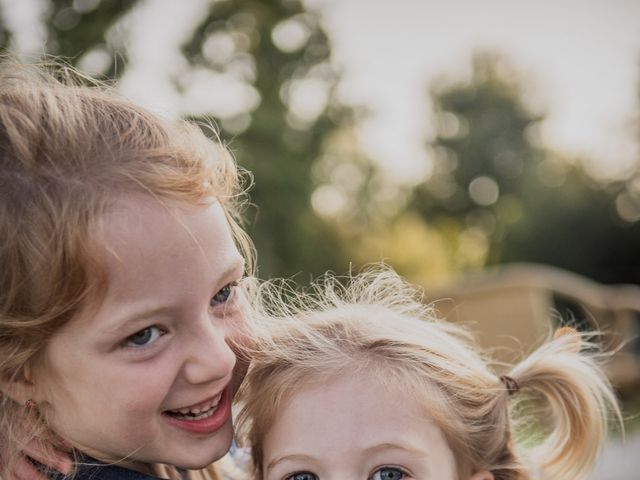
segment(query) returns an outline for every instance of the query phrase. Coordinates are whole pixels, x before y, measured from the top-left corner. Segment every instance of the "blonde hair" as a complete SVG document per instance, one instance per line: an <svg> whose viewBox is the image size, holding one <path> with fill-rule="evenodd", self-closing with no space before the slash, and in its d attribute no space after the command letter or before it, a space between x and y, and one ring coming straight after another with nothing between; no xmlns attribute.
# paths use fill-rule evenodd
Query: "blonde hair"
<svg viewBox="0 0 640 480"><path fill-rule="evenodd" d="M326 277L305 294L285 292L286 302L280 289L265 285L259 314L271 323L270 331L261 334L253 352L251 366L239 395L240 403L238 430L243 443L251 447L256 478L262 478L263 441L282 405L291 394L312 382L325 381L345 373L351 376L365 375L417 400L442 431L456 457L459 478L467 478L476 472L490 471L496 480L526 480L532 478L527 456L522 456L514 435L515 421L524 420L541 425L545 420L517 407L529 404L531 397L541 399L551 410L548 436L529 455L549 478L584 479L590 471L599 447L606 434L607 411L619 414L616 398L593 353L574 330L549 341L507 372L503 382L478 351L469 332L463 328L437 319L432 309L421 302L417 291L391 272L374 270L349 279L347 287L334 277Z"/></svg>
<svg viewBox="0 0 640 480"><path fill-rule="evenodd" d="M6 60L0 66L0 264L0 378L5 382L26 375L36 363L48 339L87 302L98 300L104 292L105 272L92 237L97 221L124 195L149 195L163 202L176 202L186 206L204 206L218 199L224 208L235 239L251 271L252 245L238 224L243 198L242 177L228 151L219 142L209 140L197 125L167 121L117 96L112 89L93 83L62 65L34 67ZM44 421L0 391L0 477L21 447L35 437L42 441L44 449L56 444Z"/></svg>

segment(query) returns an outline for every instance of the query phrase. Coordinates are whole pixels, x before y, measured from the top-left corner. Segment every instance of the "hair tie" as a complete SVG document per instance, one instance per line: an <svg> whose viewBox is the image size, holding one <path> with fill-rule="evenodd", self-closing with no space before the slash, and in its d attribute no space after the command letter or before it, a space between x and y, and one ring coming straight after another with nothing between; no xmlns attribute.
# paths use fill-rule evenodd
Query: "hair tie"
<svg viewBox="0 0 640 480"><path fill-rule="evenodd" d="M25 407L29 410L33 410L37 407L37 403L33 400L32 399L28 399L25 403Z"/></svg>
<svg viewBox="0 0 640 480"><path fill-rule="evenodd" d="M499 377L500 380L505 386L509 395L511 396L512 395L520 390L520 387L518 383L515 379L511 377L506 375L503 375Z"/></svg>

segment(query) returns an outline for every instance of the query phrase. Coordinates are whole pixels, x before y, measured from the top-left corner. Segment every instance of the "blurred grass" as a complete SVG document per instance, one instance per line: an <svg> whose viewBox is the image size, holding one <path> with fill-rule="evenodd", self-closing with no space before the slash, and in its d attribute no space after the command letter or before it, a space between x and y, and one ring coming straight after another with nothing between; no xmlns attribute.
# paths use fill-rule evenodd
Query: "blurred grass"
<svg viewBox="0 0 640 480"><path fill-rule="evenodd" d="M640 394L639 394L631 398L624 400L622 404L623 417L625 433L627 435L640 432Z"/></svg>
<svg viewBox="0 0 640 480"><path fill-rule="evenodd" d="M551 432L552 425L550 422L552 417L548 406L541 399L531 396L517 402L513 407L512 415L514 419L515 436L517 443L526 449L533 447L543 441L546 436ZM640 394L625 398L621 403L621 408L624 432L625 437L640 434ZM623 436L616 418L611 416L609 426L609 437L614 438Z"/></svg>

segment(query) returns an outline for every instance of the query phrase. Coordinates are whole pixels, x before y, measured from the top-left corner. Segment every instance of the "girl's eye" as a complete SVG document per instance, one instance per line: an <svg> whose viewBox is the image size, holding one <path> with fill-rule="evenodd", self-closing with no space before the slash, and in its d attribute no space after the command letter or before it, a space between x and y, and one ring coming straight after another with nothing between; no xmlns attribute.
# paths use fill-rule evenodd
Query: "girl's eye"
<svg viewBox="0 0 640 480"><path fill-rule="evenodd" d="M400 480L405 478L405 472L397 468L391 467L383 467L374 472L374 473L370 480Z"/></svg>
<svg viewBox="0 0 640 480"><path fill-rule="evenodd" d="M234 288L239 284L238 280L228 284L223 287L217 292L213 296L210 301L210 305L213 306L219 305L227 302L233 293Z"/></svg>
<svg viewBox="0 0 640 480"><path fill-rule="evenodd" d="M156 326L151 326L133 334L126 339L125 345L131 347L140 347L148 345L155 342L159 338L164 334L163 330Z"/></svg>
<svg viewBox="0 0 640 480"><path fill-rule="evenodd" d="M297 472L285 478L284 480L318 480L318 476L310 472Z"/></svg>

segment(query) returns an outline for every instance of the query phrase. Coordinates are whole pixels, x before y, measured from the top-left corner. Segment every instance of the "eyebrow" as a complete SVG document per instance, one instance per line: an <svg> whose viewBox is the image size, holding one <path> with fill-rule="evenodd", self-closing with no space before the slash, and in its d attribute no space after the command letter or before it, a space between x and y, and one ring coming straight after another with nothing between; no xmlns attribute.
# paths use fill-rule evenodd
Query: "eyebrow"
<svg viewBox="0 0 640 480"><path fill-rule="evenodd" d="M379 444L373 445L364 449L364 453L370 454L375 453L380 451L391 450L401 450L413 454L425 457L429 456L426 451L416 447L407 444L399 443L384 442Z"/></svg>
<svg viewBox="0 0 640 480"><path fill-rule="evenodd" d="M270 462L269 463L264 471L268 471L280 463L284 461L315 461L316 459L310 455L302 454L291 454L278 457Z"/></svg>
<svg viewBox="0 0 640 480"><path fill-rule="evenodd" d="M371 446L364 449L363 453L370 455L376 453L389 450L399 450L424 457L429 457L426 451L405 444L399 443L385 442ZM284 461L296 461L294 460L303 461L313 461L316 459L310 455L302 454L291 454L278 457L270 462L264 471L269 471L278 464Z"/></svg>
<svg viewBox="0 0 640 480"><path fill-rule="evenodd" d="M232 259L228 266L222 273L219 277L219 279L225 280L233 276L239 272L243 273L245 269L245 260L243 256L239 254L234 254Z"/></svg>
<svg viewBox="0 0 640 480"><path fill-rule="evenodd" d="M153 317L171 313L175 311L176 307L172 305L163 305L147 310L135 311L116 320L111 324L107 326L101 331L106 334L115 336L122 334L121 330L126 326L134 326L139 323L143 324ZM238 273L243 273L245 268L245 260L241 255L235 256L216 281L216 285L227 280Z"/></svg>
<svg viewBox="0 0 640 480"><path fill-rule="evenodd" d="M107 334L113 336L120 336L125 328L134 330L137 324L144 324L152 318L173 312L176 308L168 305L146 310L134 311L110 322L105 328L100 330L101 333Z"/></svg>

